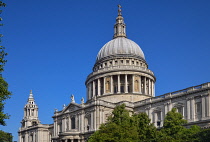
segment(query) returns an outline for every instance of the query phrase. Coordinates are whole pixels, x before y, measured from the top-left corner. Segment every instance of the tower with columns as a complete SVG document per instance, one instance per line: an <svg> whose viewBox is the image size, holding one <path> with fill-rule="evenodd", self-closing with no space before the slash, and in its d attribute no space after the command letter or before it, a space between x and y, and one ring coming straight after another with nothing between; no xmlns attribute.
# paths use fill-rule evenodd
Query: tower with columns
<svg viewBox="0 0 210 142"><path fill-rule="evenodd" d="M32 126L38 125L40 122L38 116L38 107L35 102L32 92L32 91L31 89L30 93L27 103L24 107L24 115L23 119L21 123L22 123L22 127L25 128Z"/></svg>
<svg viewBox="0 0 210 142"><path fill-rule="evenodd" d="M19 138L18 142L50 142L51 136L50 129L50 125L46 124L41 124L38 115L38 107L33 96L32 90L31 89L30 94L27 103L24 107L24 116L21 122L21 126L18 132Z"/></svg>

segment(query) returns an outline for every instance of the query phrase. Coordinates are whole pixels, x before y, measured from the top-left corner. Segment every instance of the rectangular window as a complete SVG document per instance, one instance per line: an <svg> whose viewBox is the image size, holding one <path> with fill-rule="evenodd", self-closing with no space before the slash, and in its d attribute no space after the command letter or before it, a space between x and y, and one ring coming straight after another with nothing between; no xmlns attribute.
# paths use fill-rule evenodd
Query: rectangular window
<svg viewBox="0 0 210 142"><path fill-rule="evenodd" d="M124 86L121 86L121 93L124 93Z"/></svg>
<svg viewBox="0 0 210 142"><path fill-rule="evenodd" d="M158 111L156 114L157 119L156 117L156 123L157 127L160 127L161 125L161 111Z"/></svg>
<svg viewBox="0 0 210 142"><path fill-rule="evenodd" d="M114 93L117 93L118 89L118 87L116 86L114 86Z"/></svg>
<svg viewBox="0 0 210 142"><path fill-rule="evenodd" d="M71 120L71 129L75 129L76 128L75 123L75 117L72 117Z"/></svg>
<svg viewBox="0 0 210 142"><path fill-rule="evenodd" d="M197 116L198 115L202 114L201 113L201 102L197 102L195 106Z"/></svg>

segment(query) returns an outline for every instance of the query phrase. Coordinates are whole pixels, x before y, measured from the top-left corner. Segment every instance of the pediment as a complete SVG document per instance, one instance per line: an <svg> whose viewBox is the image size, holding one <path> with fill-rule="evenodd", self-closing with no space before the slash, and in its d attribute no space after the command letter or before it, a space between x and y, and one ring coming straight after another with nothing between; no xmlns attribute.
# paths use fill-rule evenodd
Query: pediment
<svg viewBox="0 0 210 142"><path fill-rule="evenodd" d="M82 108L80 104L72 103L71 103L63 109L62 113L74 112L75 111L81 108Z"/></svg>

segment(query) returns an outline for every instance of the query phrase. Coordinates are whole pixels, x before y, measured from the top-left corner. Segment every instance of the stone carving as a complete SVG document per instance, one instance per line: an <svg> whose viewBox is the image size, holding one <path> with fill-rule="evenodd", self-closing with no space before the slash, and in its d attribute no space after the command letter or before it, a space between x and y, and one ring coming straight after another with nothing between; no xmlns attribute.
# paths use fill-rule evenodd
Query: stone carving
<svg viewBox="0 0 210 142"><path fill-rule="evenodd" d="M63 103L63 109L67 108L66 107L65 103L64 105Z"/></svg>
<svg viewBox="0 0 210 142"><path fill-rule="evenodd" d="M74 95L72 93L71 98L71 103L75 103Z"/></svg>
<svg viewBox="0 0 210 142"><path fill-rule="evenodd" d="M84 104L84 98L82 96L81 103L82 104Z"/></svg>

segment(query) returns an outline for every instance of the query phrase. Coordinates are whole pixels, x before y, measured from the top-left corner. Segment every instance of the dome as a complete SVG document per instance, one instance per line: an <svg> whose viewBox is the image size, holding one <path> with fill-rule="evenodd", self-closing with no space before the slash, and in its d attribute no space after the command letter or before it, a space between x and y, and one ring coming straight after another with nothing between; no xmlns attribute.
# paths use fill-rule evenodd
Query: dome
<svg viewBox="0 0 210 142"><path fill-rule="evenodd" d="M121 55L126 56L124 55L130 56L134 56L139 57L145 59L144 53L143 52L138 44L137 44L133 41L124 37L118 37L110 41L103 46L98 53L96 61L98 61L103 58L111 56L119 56Z"/></svg>

